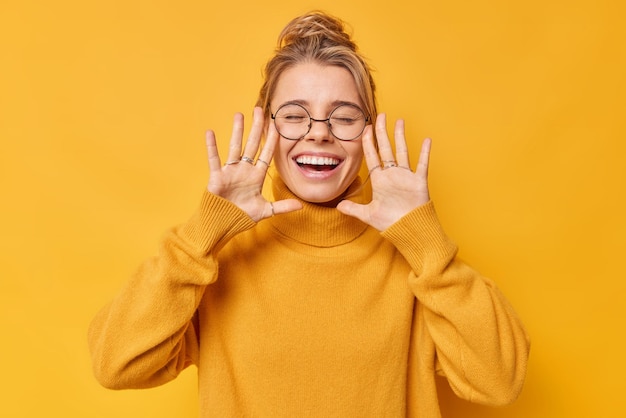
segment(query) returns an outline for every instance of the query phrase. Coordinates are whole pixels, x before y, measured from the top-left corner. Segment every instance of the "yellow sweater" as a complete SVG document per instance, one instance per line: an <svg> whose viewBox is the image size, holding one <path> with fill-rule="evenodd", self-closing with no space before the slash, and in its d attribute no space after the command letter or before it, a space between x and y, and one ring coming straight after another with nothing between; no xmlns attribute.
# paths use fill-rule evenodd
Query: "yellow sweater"
<svg viewBox="0 0 626 418"><path fill-rule="evenodd" d="M198 369L200 412L202 417L440 417L434 374L445 375L455 393L466 400L492 405L508 404L518 396L525 377L529 343L521 322L494 284L455 258L457 248L443 232L431 203L418 208L381 233L335 210L303 202L304 209L256 223L234 205L206 192L198 211L188 222L166 234L158 256L146 261L114 300L95 316L88 335L96 377L104 386L115 389L152 387L174 379L184 368L194 363ZM275 199L294 197L279 179L274 181Z"/></svg>

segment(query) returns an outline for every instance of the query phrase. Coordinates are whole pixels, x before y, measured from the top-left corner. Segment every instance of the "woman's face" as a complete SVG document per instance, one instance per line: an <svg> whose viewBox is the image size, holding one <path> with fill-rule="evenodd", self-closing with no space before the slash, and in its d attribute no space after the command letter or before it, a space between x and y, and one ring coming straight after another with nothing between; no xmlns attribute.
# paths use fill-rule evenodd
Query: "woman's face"
<svg viewBox="0 0 626 418"><path fill-rule="evenodd" d="M343 194L357 176L362 162L362 154L361 135L352 141L342 141L334 137L325 122L313 122L310 131L301 140L290 140L281 136L274 155L274 162L281 177L289 189L297 196L306 201L335 206L341 199ZM309 63L302 63L285 70L280 76L271 101L271 112L275 113L279 107L288 102L295 102L303 106L314 119L326 119L339 104L351 103L363 109L355 81L349 71L342 67Z"/></svg>

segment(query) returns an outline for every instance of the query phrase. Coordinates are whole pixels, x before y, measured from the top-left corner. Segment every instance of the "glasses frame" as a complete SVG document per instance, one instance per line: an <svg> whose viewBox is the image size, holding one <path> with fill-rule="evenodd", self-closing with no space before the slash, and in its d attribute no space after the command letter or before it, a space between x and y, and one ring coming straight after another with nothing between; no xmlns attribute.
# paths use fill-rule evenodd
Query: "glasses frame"
<svg viewBox="0 0 626 418"><path fill-rule="evenodd" d="M333 109L329 114L328 118L324 119L319 119L313 118L307 109L302 104L289 102L283 104L273 113L271 113L271 118L274 122L276 129L280 136L288 140L297 141L303 139L310 131L314 122L322 122L327 124L330 134L337 139L341 141L352 141L361 136L365 128L370 121L371 117L366 115L364 111L357 105L349 103L343 103ZM309 122L307 131L303 135L298 138L290 138L283 135L276 125L276 116L280 110L287 106L297 106L303 109L310 119ZM363 116L365 122L360 132L354 137L347 139L340 138L333 133L332 125L330 121L334 112L338 109L345 106L352 107L359 110Z"/></svg>

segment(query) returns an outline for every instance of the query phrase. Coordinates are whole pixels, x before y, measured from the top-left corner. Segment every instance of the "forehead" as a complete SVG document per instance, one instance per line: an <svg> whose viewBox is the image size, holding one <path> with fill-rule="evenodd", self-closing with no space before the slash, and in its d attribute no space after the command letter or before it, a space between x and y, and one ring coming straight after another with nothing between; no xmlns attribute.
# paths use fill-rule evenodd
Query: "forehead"
<svg viewBox="0 0 626 418"><path fill-rule="evenodd" d="M362 107L362 105L356 83L352 75L347 69L338 66L322 65L315 63L302 63L285 70L278 79L271 102L273 109L288 101L297 101L305 104L314 109L318 108L326 110L336 102L350 102Z"/></svg>

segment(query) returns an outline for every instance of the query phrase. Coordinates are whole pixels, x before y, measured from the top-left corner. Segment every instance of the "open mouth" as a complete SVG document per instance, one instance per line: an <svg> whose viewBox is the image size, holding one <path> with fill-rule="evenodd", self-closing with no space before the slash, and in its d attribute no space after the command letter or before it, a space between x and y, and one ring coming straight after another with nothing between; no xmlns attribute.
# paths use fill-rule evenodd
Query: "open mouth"
<svg viewBox="0 0 626 418"><path fill-rule="evenodd" d="M341 162L341 160L334 158L330 157L316 156L311 156L303 155L295 158L295 162L303 169L309 171L331 171L335 169Z"/></svg>

